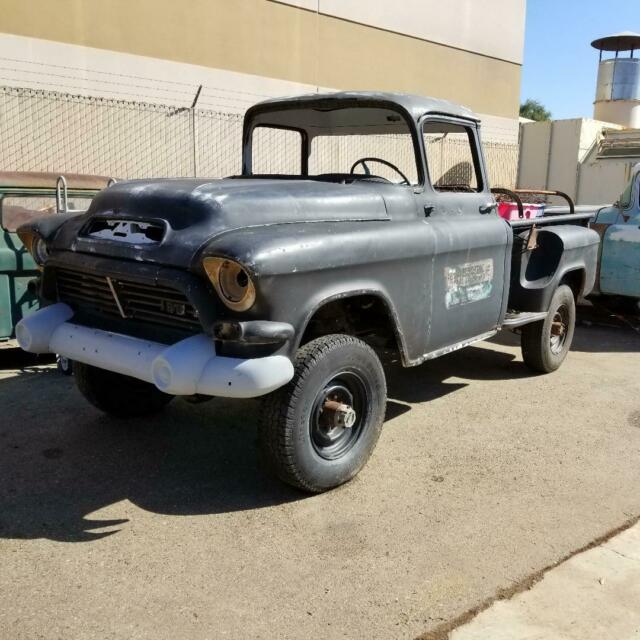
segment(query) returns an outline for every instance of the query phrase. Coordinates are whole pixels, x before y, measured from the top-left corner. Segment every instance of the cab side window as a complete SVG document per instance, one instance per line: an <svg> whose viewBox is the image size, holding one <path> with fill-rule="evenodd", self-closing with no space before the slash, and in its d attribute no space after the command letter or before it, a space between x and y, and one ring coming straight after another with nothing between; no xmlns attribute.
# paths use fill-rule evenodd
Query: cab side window
<svg viewBox="0 0 640 640"><path fill-rule="evenodd" d="M453 123L433 121L426 121L423 125L423 136L429 177L432 185L436 191L449 192L478 192L483 190L482 179L472 130L467 127Z"/></svg>

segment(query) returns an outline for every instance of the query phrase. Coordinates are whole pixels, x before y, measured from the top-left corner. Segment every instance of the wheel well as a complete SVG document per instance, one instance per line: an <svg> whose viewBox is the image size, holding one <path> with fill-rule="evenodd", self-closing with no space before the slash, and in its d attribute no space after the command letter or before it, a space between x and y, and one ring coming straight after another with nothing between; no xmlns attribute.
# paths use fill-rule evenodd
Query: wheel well
<svg viewBox="0 0 640 640"><path fill-rule="evenodd" d="M373 294L363 294L338 299L328 302L316 310L308 322L300 344L301 346L320 336L336 333L351 335L360 338L374 348L395 350L400 354L400 343L396 333L395 324L387 305L380 297Z"/></svg>
<svg viewBox="0 0 640 640"><path fill-rule="evenodd" d="M584 286L585 273L583 269L576 269L564 274L559 284L565 284L570 287L574 295L576 301L581 294Z"/></svg>

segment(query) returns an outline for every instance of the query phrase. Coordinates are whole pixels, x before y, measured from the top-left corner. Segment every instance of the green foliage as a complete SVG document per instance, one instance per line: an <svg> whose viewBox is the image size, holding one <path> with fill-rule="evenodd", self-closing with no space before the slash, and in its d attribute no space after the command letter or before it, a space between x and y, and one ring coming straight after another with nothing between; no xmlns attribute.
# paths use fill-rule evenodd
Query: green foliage
<svg viewBox="0 0 640 640"><path fill-rule="evenodd" d="M520 105L519 115L522 117L537 121L546 121L551 119L552 115L540 102L532 99L528 99Z"/></svg>

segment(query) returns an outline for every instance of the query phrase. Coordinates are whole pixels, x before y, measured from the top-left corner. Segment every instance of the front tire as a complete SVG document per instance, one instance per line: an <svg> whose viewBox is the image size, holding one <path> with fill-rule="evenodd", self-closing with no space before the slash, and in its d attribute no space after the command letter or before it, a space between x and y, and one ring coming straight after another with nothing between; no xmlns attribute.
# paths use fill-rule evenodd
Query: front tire
<svg viewBox="0 0 640 640"><path fill-rule="evenodd" d="M175 397L162 392L153 385L134 378L112 372L74 361L73 366L73 372L77 387L86 400L98 409L112 416L119 418L130 418L151 415L159 412Z"/></svg>
<svg viewBox="0 0 640 640"><path fill-rule="evenodd" d="M284 482L308 492L317 493L339 486L354 477L367 462L379 438L384 418L386 402L386 383L383 368L375 352L364 342L351 336L336 334L318 338L300 348L296 355L294 377L288 384L265 398L259 430L259 444L266 463L273 473Z"/></svg>
<svg viewBox="0 0 640 640"><path fill-rule="evenodd" d="M522 328L521 345L524 363L535 372L549 373L558 369L564 360L570 348L574 334L576 315L575 300L572 290L566 285L560 285L556 290L551 301L548 315L544 320L526 325Z"/></svg>

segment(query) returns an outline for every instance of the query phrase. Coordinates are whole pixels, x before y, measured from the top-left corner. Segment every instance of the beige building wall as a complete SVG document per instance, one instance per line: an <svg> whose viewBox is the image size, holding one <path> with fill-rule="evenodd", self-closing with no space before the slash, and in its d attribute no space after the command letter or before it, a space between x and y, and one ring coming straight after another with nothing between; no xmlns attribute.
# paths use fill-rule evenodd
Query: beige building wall
<svg viewBox="0 0 640 640"><path fill-rule="evenodd" d="M551 121L545 122L533 122L520 125L520 147L517 186L521 188L547 189L549 157L551 126Z"/></svg>
<svg viewBox="0 0 640 640"><path fill-rule="evenodd" d="M482 116L485 138L508 143L516 141L525 0L454 0L444 3L433 0L399 0L394 3L370 0L302 0L290 4L268 0L187 0L181 4L170 0L55 0L1 0L2 20L0 40L0 82L14 86L28 86L109 97L189 105L196 87L203 83L202 106L241 113L251 104L265 97L326 89L362 89L397 90L444 98L465 104Z"/></svg>
<svg viewBox="0 0 640 640"><path fill-rule="evenodd" d="M570 195L578 205L594 205L611 203L620 195L628 179L629 166L634 162L627 159L598 158L598 144L604 129L622 130L620 125L589 119L574 119L526 123L521 125L519 166L517 183L519 188L528 188L560 190Z"/></svg>
<svg viewBox="0 0 640 640"><path fill-rule="evenodd" d="M632 169L639 159L609 159L586 164L582 166L580 172L581 178L578 198L581 204L612 204L620 197L629 182Z"/></svg>
<svg viewBox="0 0 640 640"><path fill-rule="evenodd" d="M326 15L344 19L378 28L520 64L523 56L525 12L525 2L518 0L495 0L480 2L476 0L403 0L397 3L385 0L282 0L282 3L300 7Z"/></svg>

